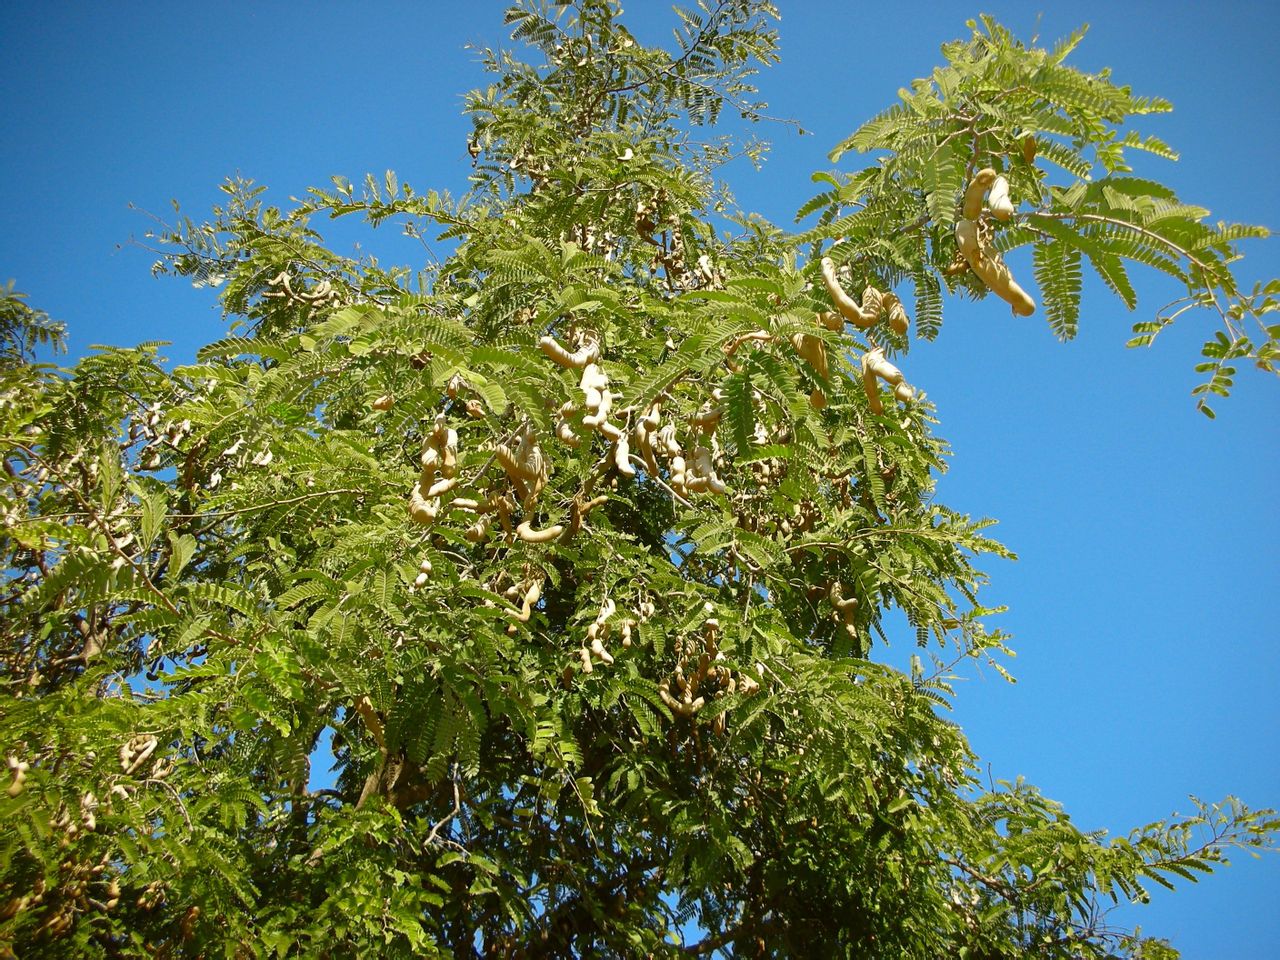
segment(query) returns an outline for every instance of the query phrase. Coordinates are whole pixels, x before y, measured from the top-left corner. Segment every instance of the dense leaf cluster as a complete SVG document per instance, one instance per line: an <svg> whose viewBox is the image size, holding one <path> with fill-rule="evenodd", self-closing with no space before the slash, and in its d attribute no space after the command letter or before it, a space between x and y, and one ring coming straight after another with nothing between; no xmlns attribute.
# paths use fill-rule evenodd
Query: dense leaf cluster
<svg viewBox="0 0 1280 960"><path fill-rule="evenodd" d="M924 340L937 332L945 289L985 293L979 279L953 267L959 198L977 167L998 166L1029 210L1008 223L982 222L1000 251L1031 243L1048 321L1066 337L1077 323L1082 258L1132 307L1125 260L1156 266L1187 284L1187 303L1218 305L1229 326L1209 387L1219 393L1233 356L1271 361L1275 329L1255 344L1239 325L1272 309L1274 290L1241 295L1229 270L1236 240L1259 230L1211 226L1159 184L1126 176L1124 149L1169 150L1118 127L1129 116L1165 107L1062 64L1078 36L1050 52L1024 48L990 21L945 51L949 63L839 147L881 154L864 172L824 174L818 225L798 237L733 209L716 170L746 144L705 138L724 109L760 119L750 72L777 59L768 2L707 0L682 16L676 51L640 46L605 0L515 5L507 20L534 57L484 50L495 83L471 96L473 191L461 201L395 181L337 182L286 211L263 205L260 187L232 181L212 223L174 226L160 268L218 286L231 330L188 365L166 370L154 344L100 351L67 370L29 364L29 348L54 332L41 315L6 307L0 435L4 570L0 591L0 731L11 780L1 801L0 950L19 956L1162 956L1166 948L1105 925L1106 905L1213 868L1230 846L1267 846L1277 822L1231 801L1115 839L1080 832L1062 810L1022 782L984 790L964 736L943 716L956 663L1000 656L1005 638L984 624L978 555L1008 555L975 521L935 502L945 449L923 398L892 399L874 414L858 363L868 349L906 355L911 338L884 325L831 329L818 258L832 256L849 288L899 289ZM451 252L418 273L332 253L313 224L321 216L400 222L412 236L438 235ZM910 675L875 662L885 615L902 611L923 653ZM590 353L613 410L584 389L585 365L554 362L544 338ZM673 445L645 444L661 424Z"/></svg>

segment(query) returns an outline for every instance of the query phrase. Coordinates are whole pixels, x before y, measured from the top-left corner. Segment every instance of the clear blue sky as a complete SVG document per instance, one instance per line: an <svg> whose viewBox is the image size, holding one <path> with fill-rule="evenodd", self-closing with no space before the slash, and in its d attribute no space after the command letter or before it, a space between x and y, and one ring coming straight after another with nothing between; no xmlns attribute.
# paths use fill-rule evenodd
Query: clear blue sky
<svg viewBox="0 0 1280 960"><path fill-rule="evenodd" d="M1254 806L1280 806L1280 662L1273 600L1278 548L1280 383L1246 369L1213 424L1192 409L1192 366L1210 318L1190 316L1151 351L1124 350L1129 324L1152 316L1171 291L1145 277L1136 317L1098 289L1087 289L1079 340L1058 345L1040 318L1015 319L999 303L950 304L941 338L911 352L908 377L931 397L956 455L939 497L950 506L1002 520L997 532L1022 560L994 565L988 601L1012 607L1003 625L1015 634L1017 686L977 671L961 689L955 714L997 779L1023 774L1065 805L1082 828L1124 830L1188 807L1188 793L1214 800L1232 791ZM74 352L96 342L175 341L167 354L180 362L221 331L210 294L176 280L151 280L148 253L126 242L149 227L129 203L166 216L173 197L197 220L217 201L220 180L236 172L267 185L278 203L330 178L394 169L416 188L465 190L468 165L460 97L483 79L464 43L503 43L500 0L463 3L51 4L13 1L0 5L0 97L6 144L0 155L0 282L13 277L36 305L69 324ZM1142 124L1181 150L1183 161L1142 167L1218 217L1280 227L1277 7L1262 3L1074 3L1044 13L1026 3L857 5L831 0L784 0L782 64L760 78L774 113L798 118L813 136L769 128L776 147L763 172L733 171L740 203L783 224L814 189L808 179L832 145L939 61L938 44L965 33L964 20L984 9L1021 34L1053 40L1086 21L1092 32L1071 61L1175 102L1176 112ZM1171 938L1192 958L1270 958L1280 937L1280 856L1256 862L1244 856L1227 872L1117 918ZM1250 280L1280 275L1280 239L1251 244L1241 272ZM636 33L653 38L668 6L658 0L632 0ZM386 255L412 264L422 252L389 236L374 241ZM906 631L887 656L896 661L912 652Z"/></svg>

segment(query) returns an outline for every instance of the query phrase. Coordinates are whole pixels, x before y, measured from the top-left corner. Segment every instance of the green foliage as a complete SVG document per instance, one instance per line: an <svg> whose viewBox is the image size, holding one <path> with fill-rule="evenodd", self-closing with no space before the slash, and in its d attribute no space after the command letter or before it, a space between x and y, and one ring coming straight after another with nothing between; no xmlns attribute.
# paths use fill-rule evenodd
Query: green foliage
<svg viewBox="0 0 1280 960"><path fill-rule="evenodd" d="M483 50L494 84L471 95L473 192L458 200L383 177L316 191L288 211L264 205L259 186L232 180L211 224L177 223L158 268L219 286L230 330L189 365L167 370L155 344L93 352L68 370L31 364L30 350L61 333L10 291L4 301L0 726L11 785L0 801L0 951L45 956L674 956L1172 956L1162 943L1105 927L1100 906L1214 869L1230 847L1269 847L1278 822L1231 801L1112 840L1078 831L1058 807L1021 782L984 792L966 739L945 717L957 664L980 659L1002 672L1007 637L988 625L979 555L1010 556L976 521L934 502L945 450L925 400L891 398L875 413L855 357L875 345L905 353L903 333L819 326L818 255L831 255L854 288L913 286L917 334L931 339L943 321L943 288L984 292L974 276L949 273L959 196L978 165L998 164L1033 210L990 228L997 251L1029 244L1050 323L1065 338L1077 329L1084 259L1132 307L1126 260L1163 270L1237 325L1273 309L1278 288L1239 294L1228 266L1248 228L1212 228L1158 184L1125 176L1124 150L1169 151L1118 127L1127 117L1167 107L1061 65L1079 35L1052 52L1024 49L991 21L946 51L949 63L838 147L885 154L860 174L819 174L818 225L797 238L752 217L723 232L731 198L715 172L739 147L707 134L725 108L762 119L748 77L777 58L769 3L726 0L681 13L674 51L639 46L606 0L514 5L506 19L535 60ZM417 274L328 251L312 221L354 215L449 242L448 258ZM1223 332L1206 347L1210 392L1226 392L1236 358L1271 359L1273 328L1259 347ZM903 611L921 650L909 675L876 663L887 612ZM553 363L548 336L581 360ZM1039 160L1080 180L1052 184Z"/></svg>
<svg viewBox="0 0 1280 960"><path fill-rule="evenodd" d="M879 153L877 165L852 174L824 173L820 177L832 187L801 208L798 220L821 211L820 224L803 234L804 239L853 238L857 247L854 272L897 278L903 250L915 242L920 251L913 277L917 287L944 279L950 288L985 297L987 287L973 277L957 252L952 227L957 220L960 195L977 169L990 168L1007 177L1015 204L1025 210L1006 222L983 218L1000 253L1035 243L1034 272L1050 327L1062 339L1074 337L1080 308L1080 260L1085 257L1106 286L1132 310L1137 306L1125 261L1153 267L1176 281L1175 293L1153 320L1135 324L1130 346L1145 346L1178 317L1196 307L1213 311L1222 327L1201 348L1206 361L1195 368L1209 378L1194 390L1198 408L1211 417L1206 395L1228 396L1234 374L1233 361L1246 360L1273 374L1280 341L1266 316L1279 308L1276 280L1247 292L1240 290L1230 266L1241 258L1238 241L1269 236L1266 227L1206 222L1209 210L1181 202L1167 186L1133 175L1126 152L1137 150L1172 160L1178 155L1157 138L1124 127L1131 117L1169 111L1166 100L1137 96L1112 82L1108 71L1087 75L1062 62L1084 37L1083 28L1050 51L1025 47L1004 28L986 16L970 22L971 38L943 45L947 64L900 92L900 102L859 128L830 154L834 163L850 150ZM936 333L936 312L917 331L927 339ZM893 244L868 240L897 237Z"/></svg>

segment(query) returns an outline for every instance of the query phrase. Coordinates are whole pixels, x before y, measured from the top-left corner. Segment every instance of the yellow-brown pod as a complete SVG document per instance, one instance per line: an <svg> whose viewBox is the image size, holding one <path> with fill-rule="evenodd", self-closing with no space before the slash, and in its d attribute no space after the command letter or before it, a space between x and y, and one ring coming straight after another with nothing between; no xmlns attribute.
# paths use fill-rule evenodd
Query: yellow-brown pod
<svg viewBox="0 0 1280 960"><path fill-rule="evenodd" d="M965 192L962 208L963 218L970 220L975 220L979 218L982 212L984 195L996 180L997 172L991 168L985 168L975 173Z"/></svg>
<svg viewBox="0 0 1280 960"><path fill-rule="evenodd" d="M876 322L878 315L869 315L845 292L838 279L834 262L828 256L821 259L821 269L824 285L830 297L840 313L846 320L861 328L868 328Z"/></svg>

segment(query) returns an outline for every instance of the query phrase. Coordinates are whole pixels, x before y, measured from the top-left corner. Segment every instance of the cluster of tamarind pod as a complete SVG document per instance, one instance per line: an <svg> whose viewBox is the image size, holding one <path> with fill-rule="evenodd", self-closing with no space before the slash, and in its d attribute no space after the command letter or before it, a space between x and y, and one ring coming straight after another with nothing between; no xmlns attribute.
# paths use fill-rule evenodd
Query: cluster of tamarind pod
<svg viewBox="0 0 1280 960"><path fill-rule="evenodd" d="M47 915L36 931L43 937L56 938L70 930L79 915L91 909L105 913L117 908L121 897L120 877L111 874L111 851L107 851L96 862L69 857L58 863L57 879L51 887L43 875L37 875L27 892L12 897L0 906L0 922L7 921L23 911L42 906L46 907ZM60 828L56 822L52 826Z"/></svg>
<svg viewBox="0 0 1280 960"><path fill-rule="evenodd" d="M847 321L860 329L868 330L884 319L895 333L906 334L910 321L898 296L891 292L883 292L870 285L865 286L860 303L848 294L841 284L836 265L830 257L823 257L820 264L824 287L837 309L837 313L824 312L819 314L819 323L827 329L839 332ZM896 399L906 403L915 397L914 389L906 382L903 373L885 358L883 348L874 345L864 354L861 361L863 386L871 411L878 415L885 412L877 381L883 380L892 387Z"/></svg>
<svg viewBox="0 0 1280 960"><path fill-rule="evenodd" d="M651 601L643 600L639 603L637 615L614 619L618 612L617 603L608 596L602 602L595 618L587 627L584 640L576 654L583 674L592 674L597 663L608 667L616 661L606 644L616 629L622 648L631 648L639 625L649 620L657 610ZM520 624L527 624L532 617L534 609L542 596L543 580L538 574L526 567L521 579L512 583L502 594L513 605L504 612L510 621L508 632L513 634ZM572 678L573 668L571 664L565 671L566 682Z"/></svg>
<svg viewBox="0 0 1280 960"><path fill-rule="evenodd" d="M700 650L695 640L681 637L676 642L676 662L671 676L659 682L658 689L661 700L677 716L692 717L705 707L708 700L736 693L749 696L760 690L760 683L747 672L741 670L736 674L726 665L724 653L719 649L720 622L713 616L709 616L703 623ZM723 733L726 726L726 714L720 713L713 719L712 728L717 733ZM708 614L714 613L713 605L707 604L704 608Z"/></svg>
<svg viewBox="0 0 1280 960"><path fill-rule="evenodd" d="M60 936L71 928L79 915L91 910L107 913L118 907L122 894L120 877L112 873L114 851L109 849L96 860L85 859L72 845L79 837L98 831L100 810L110 811L113 801L130 802L138 788L129 778L150 783L163 781L175 769L172 759L156 756L159 740L154 734L140 734L127 738L118 749L120 775L116 776L105 799L100 801L92 790L81 793L78 802L61 800L48 821L49 831L57 837L58 848L66 852L57 866L56 879L49 883L43 875L37 876L29 889L0 902L0 923L24 911L42 907L47 914L38 929L38 934L52 938ZM10 798L24 793L30 763L8 754L5 761L11 778L5 792ZM150 893L159 887L158 881L147 888ZM138 907L145 907L146 903L139 897Z"/></svg>
<svg viewBox="0 0 1280 960"><path fill-rule="evenodd" d="M329 305L338 299L339 292L328 279L320 280L312 289L295 289L288 271L284 270L268 281L268 289L261 294L265 298L280 298L292 303L303 304L314 310Z"/></svg>
<svg viewBox="0 0 1280 960"><path fill-rule="evenodd" d="M969 268L995 294L1009 303L1015 315L1028 316L1035 312L1036 302L1013 278L1009 269L991 243L990 229L982 220L984 198L991 217L1006 222L1016 213L1007 179L991 168L983 168L972 177L964 193L960 216L955 225L958 258L946 271L949 275ZM818 321L826 330L841 331L847 323L868 331L883 319L899 335L907 333L909 319L899 298L892 292L883 292L868 283L859 302L842 286L837 265L831 257L823 257L820 263L823 284L837 312L819 312ZM873 413L882 414L884 408L877 381L882 380L893 388L894 398L905 403L914 398L914 391L898 368L887 360L883 348L873 342L872 347L862 357L862 379L869 406ZM817 368L817 363L802 346L797 334L796 348Z"/></svg>
<svg viewBox="0 0 1280 960"><path fill-rule="evenodd" d="M965 191L960 219L955 223L955 235L958 251L957 262L947 269L952 273L970 268L994 294L1009 303L1014 314L1029 317L1036 309L1035 301L1013 278L1009 269L991 243L990 233L982 219L984 194L989 212L996 220L1008 221L1016 211L1011 199L1008 180L991 168L984 168L973 176Z"/></svg>

